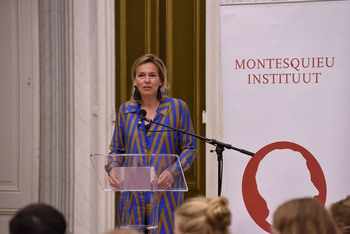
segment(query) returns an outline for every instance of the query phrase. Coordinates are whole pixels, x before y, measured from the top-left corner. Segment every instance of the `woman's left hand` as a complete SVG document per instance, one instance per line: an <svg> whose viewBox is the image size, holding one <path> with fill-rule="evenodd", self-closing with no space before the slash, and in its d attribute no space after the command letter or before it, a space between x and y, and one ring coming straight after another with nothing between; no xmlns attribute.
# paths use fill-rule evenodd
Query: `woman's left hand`
<svg viewBox="0 0 350 234"><path fill-rule="evenodd" d="M163 171L159 177L158 182L158 189L165 189L170 188L174 180L173 175L170 171L166 170L164 171Z"/></svg>

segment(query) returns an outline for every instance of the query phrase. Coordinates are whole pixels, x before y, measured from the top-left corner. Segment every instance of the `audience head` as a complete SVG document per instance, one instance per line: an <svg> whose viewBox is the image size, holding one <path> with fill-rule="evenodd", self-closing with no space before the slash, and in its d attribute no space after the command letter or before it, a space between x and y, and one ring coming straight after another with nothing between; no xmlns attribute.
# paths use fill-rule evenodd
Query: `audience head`
<svg viewBox="0 0 350 234"><path fill-rule="evenodd" d="M185 234L183 233L192 234L225 234L229 233L228 227L231 223L231 213L228 206L228 200L223 197L218 197L213 199L209 199L202 197L198 197L194 198L191 198L185 201L175 212L175 234Z"/></svg>
<svg viewBox="0 0 350 234"><path fill-rule="evenodd" d="M343 234L350 234L350 196L347 196L346 198L337 202L332 204L330 208L330 212L334 220L338 226L341 230Z"/></svg>
<svg viewBox="0 0 350 234"><path fill-rule="evenodd" d="M108 234L137 234L141 233L135 230L136 229L124 228L120 228L116 229L112 231L105 233Z"/></svg>
<svg viewBox="0 0 350 234"><path fill-rule="evenodd" d="M339 234L338 229L334 221L330 215L321 202L316 199L312 198L300 198L285 202L277 208L273 215L272 234L298 234L302 233L315 234Z"/></svg>
<svg viewBox="0 0 350 234"><path fill-rule="evenodd" d="M51 206L43 204L32 204L25 207L20 210L16 214L10 221L9 226L10 234L24 234L22 233L31 234L65 234L67 225L64 217L58 210Z"/></svg>

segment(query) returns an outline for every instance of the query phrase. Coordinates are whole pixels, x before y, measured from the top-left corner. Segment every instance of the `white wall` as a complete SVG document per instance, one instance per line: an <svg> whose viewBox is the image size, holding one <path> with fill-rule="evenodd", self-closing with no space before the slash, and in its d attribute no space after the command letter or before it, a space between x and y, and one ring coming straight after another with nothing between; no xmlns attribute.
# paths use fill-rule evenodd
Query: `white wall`
<svg viewBox="0 0 350 234"><path fill-rule="evenodd" d="M68 233L102 233L114 228L114 193L106 193L100 188L89 159L91 153L107 153L113 129L114 96L114 81L115 77L114 64L114 0L70 0L66 1L46 0L1 0L0 5L0 47L1 51L0 64L1 76L0 83L1 125L0 138L0 233L8 233L8 222L17 210L33 202L42 202L53 205L64 213L69 224Z"/></svg>
<svg viewBox="0 0 350 234"><path fill-rule="evenodd" d="M110 192L102 192L100 185L97 183L97 179L88 156L93 153L108 153L108 148L112 134L113 129L112 114L115 110L114 103L114 81L115 77L114 64L114 8L113 1L82 1L74 1L74 15L75 19L74 26L74 94L75 112L74 116L75 148L74 154L75 162L75 190L74 211L75 220L74 233L101 233L114 227L114 193Z"/></svg>

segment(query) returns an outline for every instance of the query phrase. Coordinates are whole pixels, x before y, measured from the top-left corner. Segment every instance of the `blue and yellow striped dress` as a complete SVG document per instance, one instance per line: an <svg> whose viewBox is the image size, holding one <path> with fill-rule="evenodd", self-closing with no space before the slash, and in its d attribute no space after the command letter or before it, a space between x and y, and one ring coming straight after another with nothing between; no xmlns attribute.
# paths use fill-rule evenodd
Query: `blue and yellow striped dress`
<svg viewBox="0 0 350 234"><path fill-rule="evenodd" d="M175 131L152 132L152 131L169 130L165 127L152 123L148 133L137 128L138 120L138 114L141 107L137 101L129 101L122 104L119 108L117 116L115 129L110 148L112 154L175 154L179 156L183 171L189 170L197 154L197 150L195 140L193 136ZM171 98L167 95L163 95L155 117L153 121L188 131L193 132L193 128L189 110L185 102L179 99ZM159 192L158 197L159 207L158 218L159 224L156 233L173 233L174 225L174 210L183 203L183 192ZM136 206L134 210L133 217L135 223L144 223L147 200L147 192L132 192L133 200L133 204ZM118 163L116 161L110 161L106 168L107 172ZM179 169L174 166L169 170L175 175L179 173ZM117 225L119 226L121 221L120 218L121 209L118 207L118 212ZM143 121L141 129L145 129L145 124ZM121 193L120 199L123 198Z"/></svg>

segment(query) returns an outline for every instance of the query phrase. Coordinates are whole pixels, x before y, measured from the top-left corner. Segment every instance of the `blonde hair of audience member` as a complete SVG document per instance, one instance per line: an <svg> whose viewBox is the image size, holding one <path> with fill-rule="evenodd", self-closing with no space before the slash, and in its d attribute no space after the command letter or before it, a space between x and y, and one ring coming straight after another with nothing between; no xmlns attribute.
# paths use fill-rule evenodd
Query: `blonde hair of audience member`
<svg viewBox="0 0 350 234"><path fill-rule="evenodd" d="M350 196L347 196L346 198L337 202L332 204L330 208L330 212L334 220L338 226L341 230L343 234L350 234Z"/></svg>
<svg viewBox="0 0 350 234"><path fill-rule="evenodd" d="M218 197L213 199L209 199L202 197L198 197L194 198L191 198L185 201L175 212L175 227L174 234L182 234L186 233L191 234L225 234L229 233L228 227L231 223L231 213L228 206L228 200L223 197Z"/></svg>
<svg viewBox="0 0 350 234"><path fill-rule="evenodd" d="M125 228L118 228L114 230L106 233L104 234L139 234L141 233L133 229Z"/></svg>
<svg viewBox="0 0 350 234"><path fill-rule="evenodd" d="M340 233L334 221L326 209L321 202L316 199L312 198L300 198L288 201L279 206L274 213L273 218L273 224L271 230L273 234L298 234L302 233L313 234L338 234Z"/></svg>

